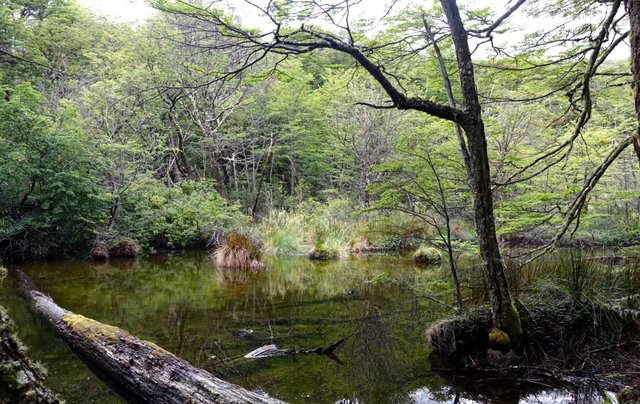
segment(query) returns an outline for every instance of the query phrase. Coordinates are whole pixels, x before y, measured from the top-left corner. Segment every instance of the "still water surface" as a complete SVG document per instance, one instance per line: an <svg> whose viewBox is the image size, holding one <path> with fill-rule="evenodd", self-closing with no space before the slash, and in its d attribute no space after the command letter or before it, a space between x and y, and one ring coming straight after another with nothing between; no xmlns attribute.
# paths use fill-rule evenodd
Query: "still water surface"
<svg viewBox="0 0 640 404"><path fill-rule="evenodd" d="M97 264L84 261L62 261L24 264L10 268L24 270L41 289L63 307L101 322L118 326L143 339L152 341L173 353L225 379L251 389L259 390L286 401L298 403L477 403L570 403L577 399L563 390L530 391L511 381L487 383L482 380L471 381L431 372L424 334L428 325L451 314L451 310L427 299L421 299L398 285L427 284L429 292L445 302L452 302L446 269L414 266L410 259L393 256L373 256L317 263L302 257L271 258L262 273L231 275L217 269L207 254L202 252L184 252L175 254ZM32 357L43 362L49 370L48 383L71 403L121 403L120 399L95 378L56 336L52 328L41 317L31 314L26 303L15 291L15 280L10 278L0 283L0 303L6 307L18 326L20 336L29 347ZM346 341L337 348L335 358L312 354L249 360L242 356L261 346L274 343L280 348L309 349L328 345L346 337Z"/></svg>

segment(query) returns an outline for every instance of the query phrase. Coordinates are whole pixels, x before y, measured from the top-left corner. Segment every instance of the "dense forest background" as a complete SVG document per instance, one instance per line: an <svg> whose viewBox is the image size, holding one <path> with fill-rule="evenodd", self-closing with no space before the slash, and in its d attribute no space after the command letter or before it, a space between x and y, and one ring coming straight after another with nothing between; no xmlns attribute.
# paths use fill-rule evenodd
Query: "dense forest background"
<svg viewBox="0 0 640 404"><path fill-rule="evenodd" d="M116 24L97 17L71 0L13 1L0 3L0 256L8 260L74 254L86 256L94 243L131 239L148 249L204 246L230 230L247 232L262 240L265 250L276 254L303 252L313 246L339 251L374 246L393 247L424 242L442 247L448 242L443 229L450 227L457 250L470 249L475 239L470 196L453 124L420 113L380 107L388 97L351 58L325 49L290 58L266 57L235 75L227 72L243 55L230 45L222 52L226 40L208 26L176 14L160 14L141 25ZM524 234L528 240L552 238L585 179L636 127L628 60L604 61L590 80L590 119L569 147L546 158L540 157L574 137L583 106L573 97L588 65L589 41L578 41L554 55L541 54L535 46L515 57L488 58L476 64L476 81L481 94L491 162L498 230L505 240ZM572 235L574 242L614 244L640 243L640 197L637 156L630 147L620 155L590 193ZM393 57L393 67L417 95L447 104L447 95L440 76L438 60L426 46L419 9L400 12L374 33L361 33L359 39L370 45L411 41L416 44L410 57ZM452 73L456 69L453 47L443 40L439 48Z"/></svg>

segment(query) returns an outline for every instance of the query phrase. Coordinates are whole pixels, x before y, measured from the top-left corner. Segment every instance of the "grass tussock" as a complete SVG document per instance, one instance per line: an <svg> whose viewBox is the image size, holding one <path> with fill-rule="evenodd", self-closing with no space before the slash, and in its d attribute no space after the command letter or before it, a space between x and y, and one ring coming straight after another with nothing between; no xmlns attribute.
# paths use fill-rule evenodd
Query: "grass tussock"
<svg viewBox="0 0 640 404"><path fill-rule="evenodd" d="M96 241L93 245L90 251L90 256L93 260L98 261L106 261L109 257L109 249L107 243L100 241Z"/></svg>
<svg viewBox="0 0 640 404"><path fill-rule="evenodd" d="M289 255L300 254L304 252L306 248L306 244L305 219L304 215L298 212L289 212L277 210L270 212L268 216L262 220L258 227L258 231L264 244L265 253L272 255Z"/></svg>
<svg viewBox="0 0 640 404"><path fill-rule="evenodd" d="M138 245L134 240L124 238L117 241L114 245L109 248L109 256L115 258L131 258L135 257L139 255L142 249Z"/></svg>
<svg viewBox="0 0 640 404"><path fill-rule="evenodd" d="M426 334L427 342L435 351L448 357L453 357L466 354L473 351L487 349L489 342L489 332L491 328L491 315L488 308L479 307L469 311L463 315L445 319L434 323L428 328Z"/></svg>
<svg viewBox="0 0 640 404"><path fill-rule="evenodd" d="M245 270L259 270L265 266L260 259L260 250L245 236L238 233L231 233L224 238L222 244L214 251L214 257L216 264L219 268L223 268Z"/></svg>

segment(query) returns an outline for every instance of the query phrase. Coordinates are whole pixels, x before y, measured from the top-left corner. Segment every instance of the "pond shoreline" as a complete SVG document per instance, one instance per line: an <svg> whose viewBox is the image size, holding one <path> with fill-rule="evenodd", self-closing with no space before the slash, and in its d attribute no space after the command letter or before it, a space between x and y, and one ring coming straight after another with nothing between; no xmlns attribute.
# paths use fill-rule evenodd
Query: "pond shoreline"
<svg viewBox="0 0 640 404"><path fill-rule="evenodd" d="M417 267L409 257L383 254L363 255L318 263L303 257L270 257L264 271L233 276L217 268L208 251L198 249L189 251L172 251L130 259L115 259L100 263L81 260L34 262L11 266L11 272L19 268L25 270L44 291L65 307L107 324L112 324L159 345L198 366L213 372L222 371L221 378L254 390L264 390L286 401L299 402L300 394L310 394L314 402L327 402L315 388L321 372L325 391L338 382L341 386L339 392L355 391L373 382L362 380L359 386L346 382L361 373L363 360L370 368L366 371L386 386L393 378L384 372L391 372L401 379L392 382L393 389L415 388L410 393L450 390L483 403L487 393L469 391L448 376L463 374L472 384L487 379L511 380L514 387L529 377L534 384L511 392L521 397L543 391L564 391L592 376L598 386L618 392L638 379L621 377L623 365L639 359L634 346L611 343L588 344L578 338L584 328L544 328L539 315L531 322L527 317L529 312L550 317L549 324L570 325L566 312L558 309L558 302L567 300L567 308L572 307L572 295L556 295L556 289L546 287L536 293L548 295L540 302L526 299L532 289L523 283L518 307L532 335L529 342L547 345L562 336L561 343L574 341L576 346L585 348L591 362L599 361L611 367L579 369L581 364L565 369L560 362L536 362L532 360L481 367L487 360L480 355L466 354L467 365L475 362L476 367L427 364L430 352L424 337L425 328L436 321L451 318L452 310L420 296L428 294L420 288L440 288L438 299L452 304L446 272L441 267ZM292 362L277 358L249 362L245 360L226 362L225 357L241 357L259 347L273 343L282 348L305 349L349 337L336 351L342 364L313 356L301 356ZM565 261L555 261L549 272L570 280L573 257L567 256ZM11 312L23 317L21 326L34 327L30 314L21 312L23 303L15 301ZM563 359L562 350L534 351L525 347L527 354ZM42 360L39 344L51 344L44 328L39 331L46 342L24 341L34 347L35 359ZM476 285L472 272L480 270L469 262L463 271L466 285ZM303 372L309 382L283 387L284 380ZM410 366L402 372L387 362L398 355ZM386 387L374 395L378 402L393 393ZM11 292L12 276L5 282L4 301ZM582 260L589 266L611 268L601 263ZM615 328L601 328L615 340ZM345 372L350 377L335 379L336 372ZM600 285L599 281L587 278L587 285ZM582 325L593 324L592 319L582 320ZM252 330L239 337L237 330ZM402 356L401 351L412 352L409 357ZM476 290L467 289L469 299ZM544 380L544 371L553 376ZM409 291L403 285L415 285ZM473 300L483 308L482 300ZM375 397L366 392L361 397ZM621 266L611 270L618 274ZM335 394L336 400L345 395Z"/></svg>
<svg viewBox="0 0 640 404"><path fill-rule="evenodd" d="M640 350L636 342L640 336L637 317L620 315L604 306L594 306L586 302L575 301L557 290L547 296L518 300L516 307L522 314L522 322L525 332L513 345L513 349L503 350L492 346L488 336L491 326L491 314L488 307L475 307L468 313L435 323L428 331L429 342L437 350L429 357L433 370L445 375L460 374L476 375L481 378L499 378L503 380L522 381L533 385L568 386L615 392L627 402L639 402L640 395Z"/></svg>

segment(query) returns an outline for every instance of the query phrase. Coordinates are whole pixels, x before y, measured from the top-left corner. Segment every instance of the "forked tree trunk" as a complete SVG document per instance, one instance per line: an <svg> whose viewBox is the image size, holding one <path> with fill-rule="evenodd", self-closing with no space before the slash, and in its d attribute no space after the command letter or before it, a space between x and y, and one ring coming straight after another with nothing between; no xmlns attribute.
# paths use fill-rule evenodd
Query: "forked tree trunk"
<svg viewBox="0 0 640 404"><path fill-rule="evenodd" d="M21 292L31 301L35 311L47 318L58 334L78 357L101 379L120 395L131 402L154 403L280 403L283 402L248 390L215 377L203 369L197 368L150 342L141 340L119 328L101 323L66 310L58 305L49 297L36 290L26 275L19 273Z"/></svg>

